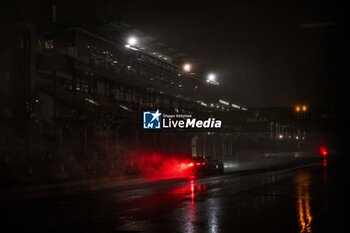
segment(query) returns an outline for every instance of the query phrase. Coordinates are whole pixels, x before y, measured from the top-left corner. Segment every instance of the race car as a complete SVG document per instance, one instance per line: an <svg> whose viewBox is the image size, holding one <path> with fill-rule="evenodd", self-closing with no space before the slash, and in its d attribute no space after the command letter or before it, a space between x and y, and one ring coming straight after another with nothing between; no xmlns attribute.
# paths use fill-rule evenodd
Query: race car
<svg viewBox="0 0 350 233"><path fill-rule="evenodd" d="M222 173L224 170L224 166L223 162L218 160L218 159L210 157L194 157L193 160L193 165L194 163L193 169L195 173L203 174L218 173Z"/></svg>

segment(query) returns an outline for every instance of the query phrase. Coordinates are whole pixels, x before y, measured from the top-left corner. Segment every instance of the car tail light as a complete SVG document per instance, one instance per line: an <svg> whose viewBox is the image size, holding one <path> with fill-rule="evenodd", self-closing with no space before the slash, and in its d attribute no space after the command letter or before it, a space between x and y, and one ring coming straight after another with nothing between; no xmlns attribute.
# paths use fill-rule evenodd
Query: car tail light
<svg viewBox="0 0 350 233"><path fill-rule="evenodd" d="M196 162L195 165L198 166L203 166L207 163L203 162Z"/></svg>

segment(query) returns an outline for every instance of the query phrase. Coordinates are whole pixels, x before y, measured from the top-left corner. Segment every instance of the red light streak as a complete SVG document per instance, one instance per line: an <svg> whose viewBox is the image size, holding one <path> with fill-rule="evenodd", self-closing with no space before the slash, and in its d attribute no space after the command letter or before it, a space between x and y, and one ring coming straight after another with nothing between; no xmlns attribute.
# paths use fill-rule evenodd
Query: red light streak
<svg viewBox="0 0 350 233"><path fill-rule="evenodd" d="M191 193L191 203L193 206L194 202L195 194L194 191L195 193L194 186L194 181L192 180L190 181Z"/></svg>
<svg viewBox="0 0 350 233"><path fill-rule="evenodd" d="M167 179L176 178L187 177L191 176L193 171L194 164L188 157L190 156L182 156L166 155L158 153L146 153L137 156L134 161L136 166L142 175L153 180L162 179Z"/></svg>
<svg viewBox="0 0 350 233"><path fill-rule="evenodd" d="M327 159L323 159L323 167L327 167Z"/></svg>

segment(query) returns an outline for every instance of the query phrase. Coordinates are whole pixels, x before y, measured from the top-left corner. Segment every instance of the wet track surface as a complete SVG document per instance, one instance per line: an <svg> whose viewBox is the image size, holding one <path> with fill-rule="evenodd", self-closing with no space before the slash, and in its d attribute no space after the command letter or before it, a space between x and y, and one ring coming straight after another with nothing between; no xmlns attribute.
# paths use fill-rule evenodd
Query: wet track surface
<svg viewBox="0 0 350 233"><path fill-rule="evenodd" d="M221 175L153 182L140 185L133 185L106 190L73 195L40 199L21 200L1 202L1 208L2 232L131 232L277 232L341 232L343 222L337 177L337 169L333 166L322 167L321 163L303 167L269 171L256 171L233 173Z"/></svg>

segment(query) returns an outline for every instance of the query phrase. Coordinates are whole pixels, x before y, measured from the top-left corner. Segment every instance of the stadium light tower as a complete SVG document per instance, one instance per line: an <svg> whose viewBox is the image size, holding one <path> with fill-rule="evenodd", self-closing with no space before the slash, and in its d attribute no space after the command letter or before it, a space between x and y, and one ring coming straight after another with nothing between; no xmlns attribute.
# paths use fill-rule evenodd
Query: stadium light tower
<svg viewBox="0 0 350 233"><path fill-rule="evenodd" d="M191 71L191 64L187 63L183 65L183 70L188 73Z"/></svg>
<svg viewBox="0 0 350 233"><path fill-rule="evenodd" d="M128 38L127 42L129 46L136 46L138 43L138 39L136 37L132 36Z"/></svg>
<svg viewBox="0 0 350 233"><path fill-rule="evenodd" d="M138 47L139 43L138 38L134 36L129 36L131 37L127 38L125 47L128 49L134 50L137 51L140 49Z"/></svg>
<svg viewBox="0 0 350 233"><path fill-rule="evenodd" d="M207 82L211 84L218 85L219 85L219 83L216 79L216 74L212 73L209 73L207 77L206 83Z"/></svg>

